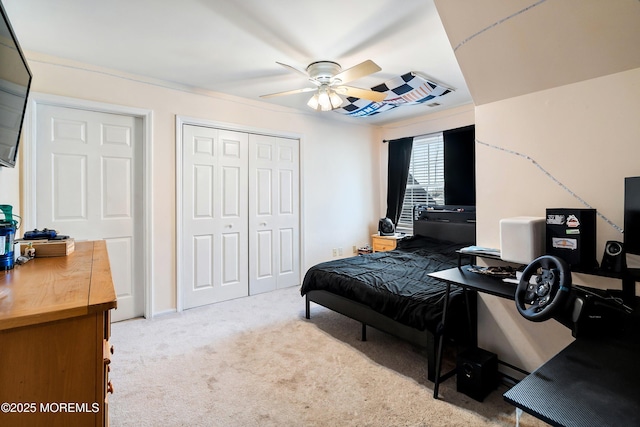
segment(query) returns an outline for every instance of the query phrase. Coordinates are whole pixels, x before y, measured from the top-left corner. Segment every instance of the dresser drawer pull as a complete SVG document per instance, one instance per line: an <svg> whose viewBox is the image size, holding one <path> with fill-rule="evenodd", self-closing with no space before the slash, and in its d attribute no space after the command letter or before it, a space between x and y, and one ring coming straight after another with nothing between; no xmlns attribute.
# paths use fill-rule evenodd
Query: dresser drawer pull
<svg viewBox="0 0 640 427"><path fill-rule="evenodd" d="M111 363L110 357L111 358L112 353L110 349L110 344L108 340L103 340L103 360L105 364L107 364Z"/></svg>

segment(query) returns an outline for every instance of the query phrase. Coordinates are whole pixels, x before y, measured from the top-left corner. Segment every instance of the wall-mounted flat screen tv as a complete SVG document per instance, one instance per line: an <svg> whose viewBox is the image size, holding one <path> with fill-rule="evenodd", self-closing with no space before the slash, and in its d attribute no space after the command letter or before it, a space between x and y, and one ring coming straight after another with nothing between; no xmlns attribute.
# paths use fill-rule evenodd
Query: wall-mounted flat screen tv
<svg viewBox="0 0 640 427"><path fill-rule="evenodd" d="M0 22L0 166L15 167L22 126L27 105L27 100L32 79L32 75L3 6L0 1L0 11L2 15Z"/></svg>
<svg viewBox="0 0 640 427"><path fill-rule="evenodd" d="M628 269L628 273L633 277L635 281L640 281L640 177L626 177L625 182L624 217L624 249L626 253L626 262Z"/></svg>

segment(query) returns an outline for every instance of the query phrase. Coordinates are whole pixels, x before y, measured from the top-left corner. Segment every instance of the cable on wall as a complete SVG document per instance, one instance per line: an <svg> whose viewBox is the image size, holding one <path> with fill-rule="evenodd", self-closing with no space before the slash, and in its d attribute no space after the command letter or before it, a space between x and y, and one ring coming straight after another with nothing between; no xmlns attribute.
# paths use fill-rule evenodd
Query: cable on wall
<svg viewBox="0 0 640 427"><path fill-rule="evenodd" d="M525 154L512 150L486 143L475 138L476 143L501 151L524 158L530 162L545 174L550 179L571 195L587 208L591 209L595 209L584 200L556 178L548 171L541 166L536 160ZM623 229L604 216L596 208L596 214L618 232L623 233Z"/></svg>
<svg viewBox="0 0 640 427"><path fill-rule="evenodd" d="M454 48L454 52L463 45L474 38L487 31L521 14L526 12L531 9L545 2L547 0L540 0L535 3L500 20L479 31L468 37L461 42Z"/></svg>

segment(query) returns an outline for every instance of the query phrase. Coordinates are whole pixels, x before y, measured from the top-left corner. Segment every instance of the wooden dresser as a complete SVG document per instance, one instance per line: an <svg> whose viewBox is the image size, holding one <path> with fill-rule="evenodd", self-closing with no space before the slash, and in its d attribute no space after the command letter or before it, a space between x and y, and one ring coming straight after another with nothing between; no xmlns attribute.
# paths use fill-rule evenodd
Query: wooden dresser
<svg viewBox="0 0 640 427"><path fill-rule="evenodd" d="M109 364L113 348L110 344L110 312L117 304L105 241L89 242L76 242L75 252L65 257L37 258L0 274L0 319L0 426L108 426L108 393L113 391L109 378Z"/></svg>

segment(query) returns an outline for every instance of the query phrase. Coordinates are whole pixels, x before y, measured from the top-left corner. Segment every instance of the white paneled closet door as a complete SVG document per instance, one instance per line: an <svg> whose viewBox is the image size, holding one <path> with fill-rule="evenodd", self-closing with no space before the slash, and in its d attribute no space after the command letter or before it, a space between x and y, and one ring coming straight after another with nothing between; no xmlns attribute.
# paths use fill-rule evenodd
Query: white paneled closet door
<svg viewBox="0 0 640 427"><path fill-rule="evenodd" d="M183 215L182 254L182 276L184 308L190 308L248 295L248 197L247 192L248 172L248 137L246 133L228 131L199 126L183 125L183 198L182 203Z"/></svg>
<svg viewBox="0 0 640 427"><path fill-rule="evenodd" d="M249 227L250 295L300 284L299 205L299 140L252 134L249 138Z"/></svg>

